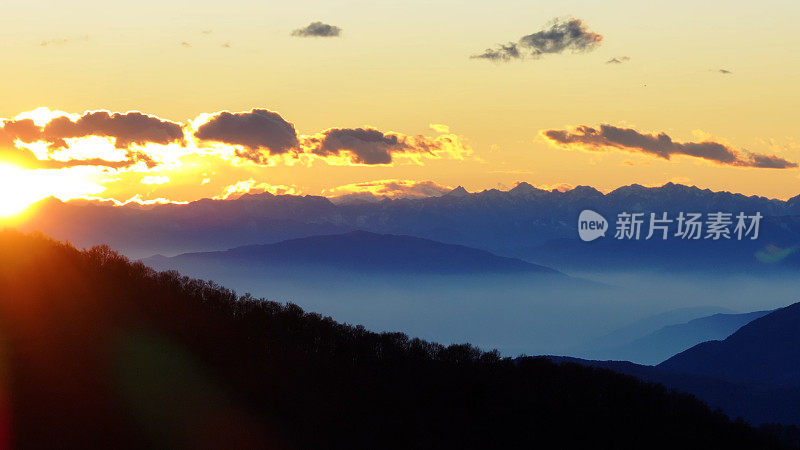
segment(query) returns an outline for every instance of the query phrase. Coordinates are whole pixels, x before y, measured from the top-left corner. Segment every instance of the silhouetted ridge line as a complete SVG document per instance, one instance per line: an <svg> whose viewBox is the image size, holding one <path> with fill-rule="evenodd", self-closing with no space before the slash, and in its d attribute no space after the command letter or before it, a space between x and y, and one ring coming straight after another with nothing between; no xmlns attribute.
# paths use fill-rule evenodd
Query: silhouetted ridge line
<svg viewBox="0 0 800 450"><path fill-rule="evenodd" d="M318 267L333 271L394 272L428 274L471 274L526 273L559 274L555 270L513 258L497 256L489 252L460 245L447 244L426 239L403 235L378 234L360 230L342 234L314 236L289 240L273 244L249 245L235 248L225 251L182 254L170 259L177 261L216 261L222 263L232 263L287 267L296 265L303 269ZM163 261L162 257L151 261Z"/></svg>
<svg viewBox="0 0 800 450"><path fill-rule="evenodd" d="M2 230L0 236L0 324L4 353L3 397L10 399L10 413L0 416L11 431L11 446L30 448L154 448L529 448L533 447L584 448L781 448L778 441L742 423L733 423L690 396L679 394L608 371L532 358L508 360L465 344L445 346L393 333L372 333L359 326L343 325L290 304L281 304L236 294L211 282L190 279L175 272L156 272L100 246L83 252L43 237Z"/></svg>

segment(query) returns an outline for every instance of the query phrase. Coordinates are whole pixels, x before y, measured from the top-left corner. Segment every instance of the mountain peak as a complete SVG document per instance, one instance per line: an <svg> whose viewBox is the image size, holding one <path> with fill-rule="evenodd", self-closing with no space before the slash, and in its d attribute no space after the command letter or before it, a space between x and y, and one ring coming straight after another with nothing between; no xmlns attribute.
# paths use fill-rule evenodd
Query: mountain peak
<svg viewBox="0 0 800 450"><path fill-rule="evenodd" d="M516 194L525 194L540 193L547 192L542 190L535 187L528 183L523 181L518 183L514 188L508 191L509 193Z"/></svg>
<svg viewBox="0 0 800 450"><path fill-rule="evenodd" d="M443 195L443 197L464 197L470 194L469 193L463 186L462 186L460 185L451 191Z"/></svg>

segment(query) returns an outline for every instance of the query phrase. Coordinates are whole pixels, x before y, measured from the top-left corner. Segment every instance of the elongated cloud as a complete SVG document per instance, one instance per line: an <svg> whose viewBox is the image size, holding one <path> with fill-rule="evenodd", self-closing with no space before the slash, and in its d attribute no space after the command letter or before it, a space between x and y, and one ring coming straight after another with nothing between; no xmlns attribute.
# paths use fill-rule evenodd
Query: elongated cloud
<svg viewBox="0 0 800 450"><path fill-rule="evenodd" d="M243 146L243 150L237 150L237 156L258 163L264 163L270 155L283 154L296 147L298 143L297 135L294 126L282 118L279 114L263 109L254 109L249 112L241 112L233 113L225 111L214 114L194 132L194 136L201 140L212 141L226 144Z"/></svg>
<svg viewBox="0 0 800 450"><path fill-rule="evenodd" d="M245 194L260 194L267 193L275 195L302 195L301 191L296 186L274 185L267 183L258 183L253 179L241 181L225 187L224 191L219 195L213 197L214 199L221 200L240 197Z"/></svg>
<svg viewBox="0 0 800 450"><path fill-rule="evenodd" d="M456 136L451 134L445 134L437 137L415 136L408 136L397 133L385 132L370 128L333 128L314 136L307 137L303 145L303 150L312 154L324 157L346 157L350 163L367 165L388 164L393 163L393 156L403 155L412 158L426 157L431 158L438 158L448 156L459 159L470 154L471 150Z"/></svg>
<svg viewBox="0 0 800 450"><path fill-rule="evenodd" d="M149 169L156 165L155 161L142 151L128 148L131 144L144 144L150 142L165 144L174 141L184 141L181 126L138 113L115 114L111 116L106 112L93 112L82 116L74 122L67 117L55 117L42 128L30 119L4 121L0 127L0 158L6 161L19 163L27 167L54 169L82 166L99 166L116 169L129 167L142 161ZM78 138L88 136L114 137L116 148L125 149L125 158L121 160L111 160L98 157L61 159L40 159L29 149L16 147L16 141L31 143L42 141L47 142L50 149L68 148L65 138Z"/></svg>
<svg viewBox="0 0 800 450"><path fill-rule="evenodd" d="M342 203L356 201L375 201L386 198L416 198L440 196L452 190L452 187L440 185L432 181L422 181L395 179L385 179L344 185L322 191L324 195L330 197L337 203Z"/></svg>
<svg viewBox="0 0 800 450"><path fill-rule="evenodd" d="M316 21L309 24L308 26L294 30L290 35L297 37L337 37L341 35L341 28L318 21Z"/></svg>
<svg viewBox="0 0 800 450"><path fill-rule="evenodd" d="M597 128L586 126L580 126L572 130L545 130L540 133L548 142L557 147L595 151L603 151L614 149L632 152L640 152L669 160L674 155L684 155L703 159L725 165L744 167L784 169L798 167L798 164L774 155L765 155L735 150L724 144L712 141L682 143L674 141L665 132L657 135L643 133L630 128L622 128L604 124Z"/></svg>
<svg viewBox="0 0 800 450"><path fill-rule="evenodd" d="M494 48L490 48L481 53L471 56L471 58L495 61L507 61L525 58L539 58L546 54L562 53L569 50L575 53L593 50L602 42L603 36L590 30L581 19L572 18L567 20L559 19L554 19L542 30L522 37L516 42L510 42L506 44L501 44Z"/></svg>
<svg viewBox="0 0 800 450"><path fill-rule="evenodd" d="M152 143L165 145L173 142L180 143L184 141L182 125L137 112L119 113L110 113L106 111L86 112L76 120L66 116L55 117L42 127L37 126L32 119L12 120L4 122L0 128L0 144L9 146L16 140L29 143L39 141L47 142L53 148L68 148L65 139L92 136L108 137L114 139L116 147L122 149L127 148L134 144L141 145Z"/></svg>
<svg viewBox="0 0 800 450"><path fill-rule="evenodd" d="M89 166L104 167L110 169L121 169L128 168L140 162L144 163L147 168L151 168L155 166L155 162L147 155L143 153L130 150L126 152L125 159L116 161L96 157L92 158L78 158L62 160L52 159L39 159L31 150L24 148L19 148L0 145L0 161L11 162L32 169L59 169L83 166Z"/></svg>
<svg viewBox="0 0 800 450"><path fill-rule="evenodd" d="M621 64L630 60L630 57L626 56L621 56L619 57L613 57L605 62L607 63L605 64Z"/></svg>
<svg viewBox="0 0 800 450"><path fill-rule="evenodd" d="M63 116L52 119L44 128L41 137L59 147L67 147L64 139L90 136L113 137L117 148L127 148L134 144L141 145L152 143L164 145L171 143L182 143L184 139L182 125L138 112L112 113L106 111L87 112L75 121Z"/></svg>

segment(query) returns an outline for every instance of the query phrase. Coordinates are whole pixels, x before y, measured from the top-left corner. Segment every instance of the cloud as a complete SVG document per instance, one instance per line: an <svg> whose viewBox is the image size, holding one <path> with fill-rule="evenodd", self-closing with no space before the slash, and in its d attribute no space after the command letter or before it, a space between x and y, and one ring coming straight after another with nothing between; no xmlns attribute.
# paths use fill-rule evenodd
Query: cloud
<svg viewBox="0 0 800 450"><path fill-rule="evenodd" d="M185 48L190 48L192 47L191 43L190 43L186 41L182 41L180 45Z"/></svg>
<svg viewBox="0 0 800 450"><path fill-rule="evenodd" d="M242 181L226 186L221 194L213 197L213 199L222 200L240 197L245 194L250 194L269 193L275 195L301 195L301 191L294 185L289 186L283 185L273 185L266 183L258 183L253 179Z"/></svg>
<svg viewBox="0 0 800 450"><path fill-rule="evenodd" d="M719 164L742 167L767 168L781 169L798 167L798 164L774 155L765 155L735 150L724 144L709 140L701 142L690 142L684 143L673 141L671 137L663 133L657 135L647 134L628 128L622 128L603 124L599 129L586 126L580 126L571 131L565 130L545 130L540 133L552 145L563 148L596 151L615 149L632 152L640 152L669 160L674 155L684 155L703 159Z"/></svg>
<svg viewBox="0 0 800 450"><path fill-rule="evenodd" d="M0 146L0 161L14 163L25 168L36 169L60 169L84 166L88 166L103 167L109 169L121 169L128 168L142 161L149 168L154 166L152 159L142 153L136 152L127 152L124 160L114 161L96 157L92 158L76 158L63 160L47 158L48 159L40 159L30 149Z"/></svg>
<svg viewBox="0 0 800 450"><path fill-rule="evenodd" d="M196 138L206 141L212 141L226 144L242 146L242 149L235 151L237 156L259 164L267 164L269 156L286 153L297 146L298 140L294 126L282 118L279 114L263 109L254 109L248 112L239 112L233 113L225 111L213 114L207 121L198 127L194 134Z"/></svg>
<svg viewBox="0 0 800 450"><path fill-rule="evenodd" d="M377 130L360 128L354 129L339 129L329 129L322 134L322 138L315 142L318 144L312 147L312 153L324 156L339 155L344 152L352 154L354 163L365 164L389 164L392 160L391 152L404 152L410 149L397 135L387 134Z"/></svg>
<svg viewBox="0 0 800 450"><path fill-rule="evenodd" d="M733 72L729 70L725 69L718 69L718 73L727 75L728 74L732 74Z"/></svg>
<svg viewBox="0 0 800 450"><path fill-rule="evenodd" d="M470 56L473 59L485 59L493 61L501 61L506 62L514 59L523 58L517 43L510 42L507 44L499 44L495 49L487 49L482 53Z"/></svg>
<svg viewBox="0 0 800 450"><path fill-rule="evenodd" d="M345 158L349 164L375 165L393 163L393 156L403 156L415 159L423 157L432 158L440 158L444 156L449 156L459 160L471 153L471 149L462 142L458 136L450 134L444 134L436 137L416 136L408 136L397 133L385 132L371 128L333 128L313 136L306 137L302 146L303 150L314 155L333 159L338 158Z"/></svg>
<svg viewBox="0 0 800 450"><path fill-rule="evenodd" d="M555 19L547 24L545 28L539 31L522 37L515 43L500 44L495 48L490 48L481 53L470 56L475 59L485 59L493 61L509 61L514 59L539 58L546 54L555 54L570 50L574 53L590 51L597 47L603 40L603 36L590 30L581 19L571 18L567 19Z"/></svg>
<svg viewBox="0 0 800 450"><path fill-rule="evenodd" d="M65 116L60 116L51 120L42 128L31 119L11 120L3 122L0 128L0 156L4 160L15 162L29 168L40 168L55 169L79 166L99 166L115 169L126 168L141 162L150 169L157 164L151 157L142 151L129 148L132 144L183 142L183 132L180 125L139 113L111 114L104 111L86 113L75 121ZM88 136L111 137L115 139L115 147L124 151L124 159L112 160L98 157L57 159L51 158L53 151L70 147L64 139L86 137ZM28 148L20 148L16 145L17 140L28 144L42 141L48 143L45 158L40 158Z"/></svg>
<svg viewBox="0 0 800 450"><path fill-rule="evenodd" d="M150 143L165 145L172 143L184 143L183 125L138 112L116 113L111 113L107 111L94 111L85 113L75 121L65 116L57 117L48 122L42 131L41 138L53 144L54 147L67 147L63 139L91 136L98 136L114 138L116 148L127 148L134 144L143 145Z"/></svg>
<svg viewBox="0 0 800 450"><path fill-rule="evenodd" d="M149 169L163 163L179 166L181 157L192 155L201 158L208 154L214 154L228 160L242 160L258 165L274 165L277 161L290 165L298 162L309 165L318 160L331 165L389 165L399 157L420 164L425 159L453 158L462 159L472 154L471 148L457 135L449 133L449 127L439 124L432 127L441 134L434 136L413 136L367 128L333 128L315 134L298 136L293 125L275 112L259 109L243 112L224 111L203 115L185 125L138 112L116 113L105 111L92 111L78 115L41 108L10 120L0 121L0 145L3 159L11 159L30 168L57 168L81 165L95 165L113 169L126 169L138 165Z"/></svg>
<svg viewBox="0 0 800 450"><path fill-rule="evenodd" d="M538 189L549 191L557 191L562 193L567 192L573 190L576 186L572 184L568 183L556 183L552 184L541 184L533 186Z"/></svg>
<svg viewBox="0 0 800 450"><path fill-rule="evenodd" d="M355 201L374 201L386 198L416 198L440 196L452 190L452 187L440 185L432 181L422 181L390 179L348 184L329 189L323 191L323 195L332 198L335 202L340 203Z"/></svg>
<svg viewBox="0 0 800 450"><path fill-rule="evenodd" d="M337 37L341 35L341 28L331 25L323 23L319 21L316 21L309 24L308 26L292 31L291 35L297 37Z"/></svg>
<svg viewBox="0 0 800 450"><path fill-rule="evenodd" d="M605 62L607 63L605 64L621 64L630 60L630 57L626 56L621 56L619 57L613 57Z"/></svg>
<svg viewBox="0 0 800 450"><path fill-rule="evenodd" d="M438 133L450 133L450 128L448 125L431 123L429 126L430 129Z"/></svg>
<svg viewBox="0 0 800 450"><path fill-rule="evenodd" d="M0 128L0 147L13 147L16 140L30 143L38 141L41 135L41 128L31 119L24 119L20 120L12 120L4 122Z"/></svg>

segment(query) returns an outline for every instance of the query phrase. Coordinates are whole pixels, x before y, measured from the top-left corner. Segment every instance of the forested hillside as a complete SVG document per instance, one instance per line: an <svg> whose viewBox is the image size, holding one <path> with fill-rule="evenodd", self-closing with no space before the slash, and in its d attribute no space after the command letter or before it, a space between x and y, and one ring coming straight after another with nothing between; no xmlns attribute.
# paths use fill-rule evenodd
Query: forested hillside
<svg viewBox="0 0 800 450"><path fill-rule="evenodd" d="M512 360L465 345L442 346L396 333L374 333L357 326L344 325L294 306L243 296L209 282L190 279L173 272L156 272L100 246L84 252L44 237L0 231L0 352L2 375L2 438L15 447L196 448L495 448L523 447L642 448L773 448L781 445L760 431L716 413L692 397L605 370L530 358Z"/></svg>

